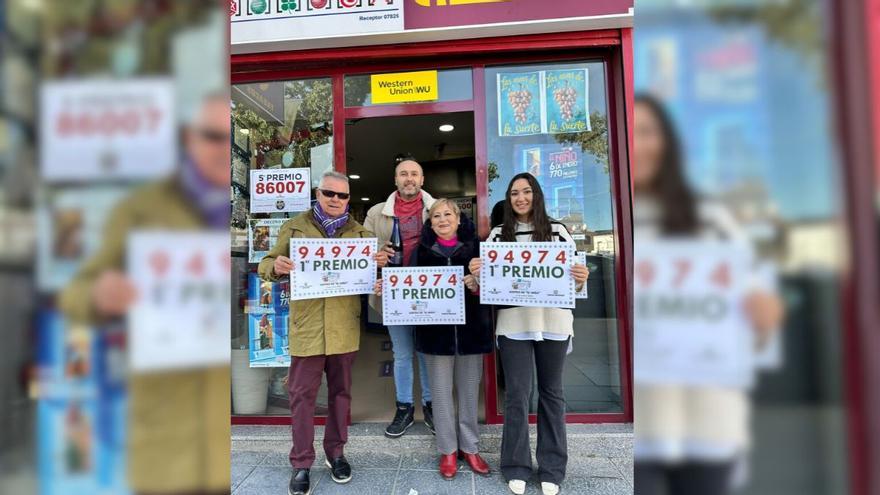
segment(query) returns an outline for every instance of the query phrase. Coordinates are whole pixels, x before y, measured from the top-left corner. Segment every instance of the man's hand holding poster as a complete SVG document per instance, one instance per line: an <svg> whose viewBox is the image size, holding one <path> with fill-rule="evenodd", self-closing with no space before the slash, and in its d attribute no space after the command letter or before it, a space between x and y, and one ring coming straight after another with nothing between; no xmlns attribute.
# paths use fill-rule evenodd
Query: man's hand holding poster
<svg viewBox="0 0 880 495"><path fill-rule="evenodd" d="M128 272L137 289L138 300L128 313L131 367L136 371L146 371L228 364L230 359L229 335L231 331L229 313L231 261L228 245L228 234L146 231L132 233L128 240Z"/></svg>
<svg viewBox="0 0 880 495"><path fill-rule="evenodd" d="M293 263L291 274L291 300L299 300L348 295L371 294L376 280L376 262L374 257L377 247L377 238L349 239L312 239L290 238L290 257Z"/></svg>

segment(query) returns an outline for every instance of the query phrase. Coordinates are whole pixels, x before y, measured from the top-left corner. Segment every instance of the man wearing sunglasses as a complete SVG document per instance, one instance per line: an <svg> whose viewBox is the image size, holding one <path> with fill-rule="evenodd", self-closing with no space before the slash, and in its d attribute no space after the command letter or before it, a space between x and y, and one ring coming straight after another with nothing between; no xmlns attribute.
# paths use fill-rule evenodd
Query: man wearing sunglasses
<svg viewBox="0 0 880 495"><path fill-rule="evenodd" d="M124 318L138 297L134 284L125 269L127 239L130 232L147 229L189 232L201 232L208 229L228 231L230 223L230 103L228 91L208 94L187 124L184 134L184 155L176 173L169 177L137 187L113 209L106 222L105 232L94 255L83 264L75 277L60 294L60 308L72 322L98 325ZM228 364L177 370L130 374L127 379L129 397L127 458L129 486L136 493L228 493L230 476L229 451L229 410L230 370Z"/></svg>
<svg viewBox="0 0 880 495"><path fill-rule="evenodd" d="M338 296L325 298L290 301L289 346L291 357L287 384L292 423L293 445L288 458L294 470L289 485L289 495L302 495L309 492L309 471L315 459L314 440L314 418L317 394L324 372L327 376L328 410L323 445L331 478L338 483L347 483L351 478L351 466L342 454L347 438L347 427L351 398L351 369L359 346L361 309L359 296ZM289 275L294 266L288 255L291 238L369 238L375 235L349 216L349 182L345 175L333 171L324 173L316 191L317 202L311 210L300 214L284 223L280 228L276 245L259 263L259 274L265 280L276 281ZM373 254L380 268L388 262L388 252L382 251Z"/></svg>
<svg viewBox="0 0 880 495"><path fill-rule="evenodd" d="M387 245L392 235L393 217L397 217L403 244L403 266L409 265L411 254L418 245L423 225L428 217L428 211L436 200L422 188L425 179L421 165L409 153L396 156L395 176L394 180L397 190L390 195L386 201L370 208L365 219L365 227L376 234L380 244ZM394 358L394 377L396 393L396 406L394 418L385 431L386 436L393 438L402 436L414 422L413 383L414 326L388 326ZM418 354L422 409L425 423L430 431L434 432L430 387L423 355ZM381 314L382 309L377 297L370 295L370 305Z"/></svg>

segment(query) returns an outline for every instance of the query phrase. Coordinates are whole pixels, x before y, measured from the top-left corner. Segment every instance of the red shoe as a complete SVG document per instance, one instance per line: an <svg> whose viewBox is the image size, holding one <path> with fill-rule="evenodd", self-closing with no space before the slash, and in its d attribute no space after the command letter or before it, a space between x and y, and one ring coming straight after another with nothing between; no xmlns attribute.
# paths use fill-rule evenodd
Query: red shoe
<svg viewBox="0 0 880 495"><path fill-rule="evenodd" d="M445 479L450 480L454 478L456 474L457 470L457 460L455 454L451 454L447 455L441 455L440 460L439 469L441 476Z"/></svg>
<svg viewBox="0 0 880 495"><path fill-rule="evenodd" d="M481 457L477 452L472 454L459 451L458 454L458 458L465 460L473 472L485 476L490 474L490 467Z"/></svg>

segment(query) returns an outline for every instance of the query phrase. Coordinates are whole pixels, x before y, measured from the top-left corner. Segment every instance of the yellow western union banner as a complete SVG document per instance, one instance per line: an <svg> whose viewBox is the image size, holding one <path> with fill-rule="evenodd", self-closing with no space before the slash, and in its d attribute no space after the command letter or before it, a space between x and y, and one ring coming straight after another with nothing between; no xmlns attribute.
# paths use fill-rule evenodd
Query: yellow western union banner
<svg viewBox="0 0 880 495"><path fill-rule="evenodd" d="M434 101L438 100L438 76L436 70L426 71L385 74L371 74L372 103L374 104Z"/></svg>

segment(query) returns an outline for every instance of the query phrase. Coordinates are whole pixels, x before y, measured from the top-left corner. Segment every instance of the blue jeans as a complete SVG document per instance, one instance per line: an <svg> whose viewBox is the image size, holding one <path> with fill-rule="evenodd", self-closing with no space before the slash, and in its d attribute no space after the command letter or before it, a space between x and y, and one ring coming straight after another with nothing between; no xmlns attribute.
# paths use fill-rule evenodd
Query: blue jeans
<svg viewBox="0 0 880 495"><path fill-rule="evenodd" d="M410 326L387 326L391 339L394 358L394 376L396 392L396 401L403 403L413 403L413 365L414 343L414 328ZM424 356L420 353L414 353L418 355L420 380L423 404L432 401L428 376Z"/></svg>

